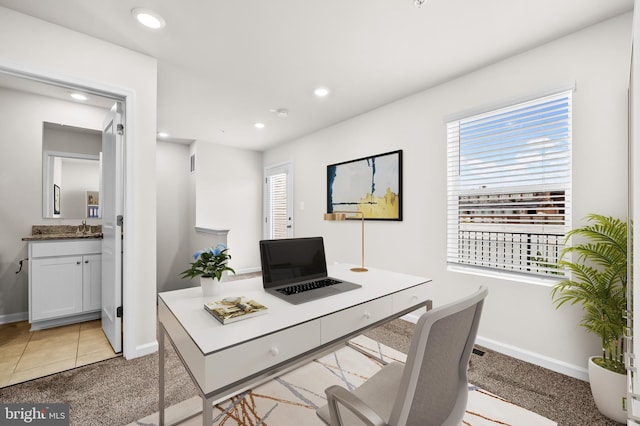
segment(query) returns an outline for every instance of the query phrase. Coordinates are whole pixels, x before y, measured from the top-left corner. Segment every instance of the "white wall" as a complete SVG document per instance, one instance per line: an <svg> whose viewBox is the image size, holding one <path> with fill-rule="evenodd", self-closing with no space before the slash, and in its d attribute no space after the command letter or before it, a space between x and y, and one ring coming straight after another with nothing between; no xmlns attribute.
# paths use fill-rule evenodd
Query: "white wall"
<svg viewBox="0 0 640 426"><path fill-rule="evenodd" d="M440 303L479 283L488 284L489 292L479 333L480 343L577 377L586 378L587 356L599 353L597 337L588 335L576 325L580 318L579 308L567 307L557 311L553 307L548 286L448 272L446 262L446 147L445 118L453 114L533 96L575 81L573 113L573 222L576 227L586 214L592 212L625 217L627 206L626 154L627 138L627 92L630 58L631 14L626 14L505 60L449 82L266 152L263 159L266 166L292 160L295 166L295 236L324 235L329 261L359 263L359 227L322 220L326 197L326 165L398 149L404 149L403 182L404 218L402 222L366 222L366 265L431 277L435 284L435 304Z"/></svg>
<svg viewBox="0 0 640 426"><path fill-rule="evenodd" d="M65 159L61 160L63 172L60 186L61 190L61 217L68 218L85 218L87 214L87 191L99 191L100 185L100 166L98 162L93 160L89 161L69 161ZM76 222L80 223L82 219L77 219Z"/></svg>
<svg viewBox="0 0 640 426"><path fill-rule="evenodd" d="M0 139L0 193L4 201L0 205L0 282L0 322L8 322L26 319L28 310L27 294L28 286L28 278L26 264L20 274L14 274L18 269L18 261L27 257L27 243L20 240L31 233L31 226L39 224L79 224L80 220L42 219L42 157L43 121L57 122L79 127L99 129L105 114L103 109L5 89L0 89L0 126L3 130ZM90 219L89 223L98 223Z"/></svg>
<svg viewBox="0 0 640 426"><path fill-rule="evenodd" d="M130 358L153 352L157 349L156 332L156 250L148 248L156 245L156 215L154 207L156 202L155 145L156 119L157 63L155 59L49 23L0 7L0 67L51 77L65 82L97 88L102 91L126 96L125 153L126 162L125 169L126 180L125 205L126 236L124 243L125 258L123 264L124 283L123 292L124 316L123 336L125 357Z"/></svg>
<svg viewBox="0 0 640 426"><path fill-rule="evenodd" d="M229 264L238 273L254 271L260 267L258 242L262 234L261 222L262 212L262 152L234 148L198 140L195 144L196 162L195 183L195 225L216 229L228 229L227 244L231 258Z"/></svg>
<svg viewBox="0 0 640 426"><path fill-rule="evenodd" d="M259 268L259 260L253 248L258 246L260 218L262 153L218 145L211 142L198 141L188 145L159 141L157 143L157 273L158 291L166 291L199 285L199 280L181 279L180 273L189 267L194 252L205 247L214 247L220 242L230 244L231 264L239 273ZM196 225L214 229L230 229L229 236L216 233L195 232ZM196 153L196 172L190 173L190 156Z"/></svg>
<svg viewBox="0 0 640 426"><path fill-rule="evenodd" d="M632 60L631 85L631 116L630 161L631 167L629 179L630 183L630 198L629 220L636 224L640 223L640 114L637 114L640 110L640 53L637 49L640 45L640 32L637 26L640 21L640 8L638 8L638 1L634 1L634 16L633 47L634 52ZM640 280L634 278L632 273L629 282L633 287L632 291L635 296L632 300L633 322L631 331L633 336L640 336L640 296ZM640 232L638 226L634 226L632 236L632 248L630 260L630 266L635 271L640 271ZM639 374L634 374L630 383L629 394L638 394L640 390L640 378ZM636 418L640 418L640 406L634 401L630 404L629 415ZM630 348L637 358L640 353L640 339L633 338L633 348ZM639 421L629 420L627 425L639 425Z"/></svg>
<svg viewBox="0 0 640 426"><path fill-rule="evenodd" d="M182 279L179 273L189 267L194 252L205 247L213 247L220 242L227 243L232 258L229 264L239 273L257 271L260 267L258 242L261 237L262 195L262 153L254 151L219 145L213 142L197 141L188 146L159 140L157 144L156 162L157 184L157 287L159 292L199 285L199 280ZM195 232L195 226L217 230L230 230L229 234L217 233ZM190 154L196 154L196 171L190 173Z"/></svg>
<svg viewBox="0 0 640 426"><path fill-rule="evenodd" d="M74 128L66 123L58 123L54 124L50 122L46 123L43 130L43 149L53 151L85 154L98 156L102 150L102 121L99 121L107 114L109 110L91 106L75 101L66 101L56 100L61 103L61 108L65 110L71 107L71 113L91 117L95 127L90 129L82 128ZM53 101L54 99L42 95L41 98ZM74 117L74 121L79 119Z"/></svg>
<svg viewBox="0 0 640 426"><path fill-rule="evenodd" d="M158 141L156 155L157 200L157 292L189 287L191 283L181 279L179 274L189 266L185 259L191 251L189 244L190 227L192 223L189 193L190 176L189 167L189 146L180 144Z"/></svg>

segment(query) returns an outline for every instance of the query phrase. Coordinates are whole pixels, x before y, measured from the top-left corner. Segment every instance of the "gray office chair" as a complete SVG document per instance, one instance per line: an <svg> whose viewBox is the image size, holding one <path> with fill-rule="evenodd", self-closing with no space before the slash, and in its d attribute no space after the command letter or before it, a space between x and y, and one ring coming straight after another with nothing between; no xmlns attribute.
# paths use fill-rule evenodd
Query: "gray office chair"
<svg viewBox="0 0 640 426"><path fill-rule="evenodd" d="M459 425L464 415L468 397L467 369L476 336L484 299L489 291L482 286L478 291L460 300L426 312L420 318L416 326L405 365L391 362L351 393L341 386L331 386L325 390L329 403L318 409L317 414L325 423L332 426L349 425L391 426L410 425L430 426Z"/></svg>

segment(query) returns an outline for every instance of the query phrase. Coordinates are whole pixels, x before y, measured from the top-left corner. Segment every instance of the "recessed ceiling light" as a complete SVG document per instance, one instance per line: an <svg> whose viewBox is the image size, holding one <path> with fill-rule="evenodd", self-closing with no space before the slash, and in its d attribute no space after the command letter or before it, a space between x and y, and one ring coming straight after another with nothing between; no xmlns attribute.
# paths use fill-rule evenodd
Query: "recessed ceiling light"
<svg viewBox="0 0 640 426"><path fill-rule="evenodd" d="M254 122L254 127L258 129L263 129L265 126L265 124L260 122L256 122L255 124Z"/></svg>
<svg viewBox="0 0 640 426"><path fill-rule="evenodd" d="M80 93L71 93L70 95L73 99L81 101L85 101L88 99L87 96L84 95Z"/></svg>
<svg viewBox="0 0 640 426"><path fill-rule="evenodd" d="M314 90L314 92L315 96L320 97L326 97L329 93L329 89L328 89L324 87L319 87Z"/></svg>
<svg viewBox="0 0 640 426"><path fill-rule="evenodd" d="M169 137L169 134L165 132L159 132L158 131L157 136L161 138L165 138Z"/></svg>
<svg viewBox="0 0 640 426"><path fill-rule="evenodd" d="M135 19L140 23L146 27L152 29L159 29L163 28L166 24L165 20L158 14L154 12L147 9L139 8L134 8L131 12Z"/></svg>

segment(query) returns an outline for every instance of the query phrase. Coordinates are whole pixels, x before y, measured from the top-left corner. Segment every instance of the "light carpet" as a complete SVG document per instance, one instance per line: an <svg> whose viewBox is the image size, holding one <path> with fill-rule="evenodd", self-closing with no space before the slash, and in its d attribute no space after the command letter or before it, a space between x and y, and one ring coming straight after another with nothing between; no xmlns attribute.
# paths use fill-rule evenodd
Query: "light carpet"
<svg viewBox="0 0 640 426"><path fill-rule="evenodd" d="M313 361L297 369L220 403L214 407L214 426L255 426L324 425L315 414L315 410L326 403L324 388L337 384L353 390L383 367L384 363L394 361L405 362L406 355L364 336L359 336L351 341L352 345L367 353L367 355L347 346L331 354ZM506 425L548 426L556 423L535 413L522 408L470 384L468 405L462 424L467 426ZM202 400L198 397L194 397L166 409L165 420L168 424L195 425L202 425ZM130 426L152 426L158 424L158 412L130 424Z"/></svg>

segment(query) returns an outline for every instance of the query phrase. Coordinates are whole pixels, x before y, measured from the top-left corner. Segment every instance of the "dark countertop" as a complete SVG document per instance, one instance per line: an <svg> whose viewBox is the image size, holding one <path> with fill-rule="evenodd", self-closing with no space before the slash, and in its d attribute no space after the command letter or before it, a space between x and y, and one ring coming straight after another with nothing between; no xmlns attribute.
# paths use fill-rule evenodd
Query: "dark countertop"
<svg viewBox="0 0 640 426"><path fill-rule="evenodd" d="M31 235L22 238L22 241L40 241L59 240L82 239L102 239L103 237L101 225L93 225L84 224L80 225L33 225ZM86 232L78 232L79 229L86 229Z"/></svg>
<svg viewBox="0 0 640 426"><path fill-rule="evenodd" d="M102 233L80 234L74 234L68 233L66 234L46 234L32 235L22 238L22 241L40 241L59 240L82 239L102 239L103 237Z"/></svg>

